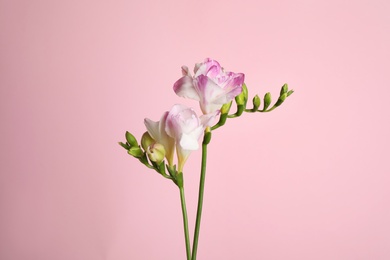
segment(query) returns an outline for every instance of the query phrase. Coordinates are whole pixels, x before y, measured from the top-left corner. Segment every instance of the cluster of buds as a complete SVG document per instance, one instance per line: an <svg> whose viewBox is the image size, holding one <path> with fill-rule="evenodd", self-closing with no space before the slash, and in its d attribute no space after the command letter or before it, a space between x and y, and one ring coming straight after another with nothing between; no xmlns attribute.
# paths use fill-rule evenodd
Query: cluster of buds
<svg viewBox="0 0 390 260"><path fill-rule="evenodd" d="M242 86L242 92L234 98L237 106L236 112L233 114L229 114L230 109L232 105L233 100L223 105L220 111L221 111L220 118L217 124L210 129L214 130L221 126L223 126L226 122L227 118L233 118L241 116L245 112L253 113L256 112L269 112L273 110L282 104L288 96L289 97L294 91L292 90L288 90L288 85L284 84L281 89L279 97L273 106L269 108L272 102L271 93L267 92L264 96L263 101L263 107L264 108L260 109L261 103L261 99L257 94L253 97L252 101L253 107L249 109L247 108L248 98L248 90L245 82Z"/></svg>
<svg viewBox="0 0 390 260"><path fill-rule="evenodd" d="M123 147L134 157L139 159L144 165L155 170L165 177L171 179L178 185L182 185L182 174L184 165L190 153L198 149L200 137L204 134L204 142L208 142L211 137L211 131L216 129L225 124L227 118L233 118L241 116L245 112L270 112L283 103L287 97L292 94L294 90L288 90L287 84L283 85L278 99L274 105L270 108L272 100L270 93L266 93L263 99L263 108L260 110L261 102L259 96L255 95L252 101L254 107L247 109L248 90L244 82L244 74L225 71L216 60L207 59L202 63L196 63L192 76L187 66L182 66L182 77L175 82L173 89L178 96L198 100L203 115L198 117L193 109L182 105L174 105L170 111L165 112L159 121L155 122L149 119L145 119L145 125L148 131L143 134L140 146L132 134L126 132L126 143L118 143ZM234 99L238 110L233 114L228 114ZM213 121L219 115L219 122L212 127ZM174 154L177 154L177 164L174 163Z"/></svg>
<svg viewBox="0 0 390 260"><path fill-rule="evenodd" d="M127 131L125 135L126 139L126 143L120 142L118 143L129 152L127 153L136 158L143 164L149 168L153 169L159 173L164 177L172 180L178 185L182 185L182 179L181 175L176 169L176 165L170 166L165 164L165 160L166 152L164 146L153 139L148 132L144 133L141 139L141 145L139 145L135 137Z"/></svg>

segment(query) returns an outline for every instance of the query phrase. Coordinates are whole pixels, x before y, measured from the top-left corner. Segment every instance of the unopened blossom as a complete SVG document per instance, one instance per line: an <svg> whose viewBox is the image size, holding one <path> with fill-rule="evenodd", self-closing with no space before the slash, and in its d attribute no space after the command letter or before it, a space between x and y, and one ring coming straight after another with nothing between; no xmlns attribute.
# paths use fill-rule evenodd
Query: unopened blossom
<svg viewBox="0 0 390 260"><path fill-rule="evenodd" d="M241 93L244 80L244 74L242 73L226 72L217 61L208 58L202 63L196 64L194 70L194 76L192 76L187 67L183 65L182 70L183 77L176 81L173 88L175 92L178 96L184 97L196 100L200 102L200 106L203 113L207 114L219 111L223 104L227 103L233 99L236 96Z"/></svg>
<svg viewBox="0 0 390 260"><path fill-rule="evenodd" d="M166 129L166 123L167 117L169 112L165 112L161 118L159 122L155 122L147 118L145 118L144 122L149 134L155 141L155 142L160 144L164 146L165 152L165 157L167 158L168 164L168 165L172 166L173 164L174 153L175 147L175 140L167 134Z"/></svg>
<svg viewBox="0 0 390 260"><path fill-rule="evenodd" d="M158 143L151 144L153 145L148 146L146 151L148 155L148 157L151 161L155 162L159 165L164 159L166 151L163 145Z"/></svg>

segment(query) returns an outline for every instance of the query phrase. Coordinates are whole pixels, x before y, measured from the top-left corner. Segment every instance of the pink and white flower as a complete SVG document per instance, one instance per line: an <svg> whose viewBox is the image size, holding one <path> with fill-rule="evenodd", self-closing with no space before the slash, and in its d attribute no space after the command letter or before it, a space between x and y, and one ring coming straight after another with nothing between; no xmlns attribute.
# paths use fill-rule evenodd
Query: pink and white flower
<svg viewBox="0 0 390 260"><path fill-rule="evenodd" d="M178 169L180 173L190 153L195 150L199 149L199 140L203 133L206 127L211 125L212 122L215 117L216 113L213 114L203 115L200 117L197 116L194 110L183 105L174 105L169 113L167 117L167 123L166 130L168 135L175 139L176 145L176 150L178 158Z"/></svg>
<svg viewBox="0 0 390 260"><path fill-rule="evenodd" d="M178 96L184 97L196 100L200 102L200 106L203 113L207 114L219 111L223 104L227 103L233 99L236 96L242 92L242 85L244 81L244 74L242 73L225 72L224 70L217 61L208 58L202 63L195 64L194 75L192 77L187 67L183 65L182 70L183 77L176 81L173 88L175 92Z"/></svg>
<svg viewBox="0 0 390 260"><path fill-rule="evenodd" d="M151 137L158 143L162 144L164 146L166 153L166 157L170 166L173 166L173 155L176 147L176 151L178 160L178 171L182 173L183 167L191 152L199 148L199 140L203 133L206 127L210 126L216 115L216 112L198 117L193 109L178 104L173 106L169 112L166 111L159 122L154 122L149 119L145 119L145 124Z"/></svg>

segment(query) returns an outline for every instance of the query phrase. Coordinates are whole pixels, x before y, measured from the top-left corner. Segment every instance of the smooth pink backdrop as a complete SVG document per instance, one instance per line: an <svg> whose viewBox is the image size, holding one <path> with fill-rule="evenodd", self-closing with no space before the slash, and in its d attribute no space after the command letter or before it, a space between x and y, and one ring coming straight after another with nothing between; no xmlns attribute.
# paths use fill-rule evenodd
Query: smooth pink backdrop
<svg viewBox="0 0 390 260"><path fill-rule="evenodd" d="M206 57L217 59L228 70L245 73L250 96L271 91L275 97L285 81L296 91L283 106L268 114L246 114L241 118L228 121L226 126L216 131L209 147L209 160L198 259L325 260L390 260L390 168L389 164L390 130L389 80L390 68L390 2L385 0L355 1L332 0L328 1L178 1L94 1L90 0L58 1L34 1L0 0L0 250L1 260L102 260L155 259L180 260L185 258L184 242L178 189L169 181L143 166L117 145L127 129L139 138L145 130L143 123L145 117L156 120L175 103L183 103L199 108L195 102L177 97L171 87L180 76L180 66L186 64L191 68ZM200 163L200 150L191 156L185 168L186 191L191 234L194 226Z"/></svg>

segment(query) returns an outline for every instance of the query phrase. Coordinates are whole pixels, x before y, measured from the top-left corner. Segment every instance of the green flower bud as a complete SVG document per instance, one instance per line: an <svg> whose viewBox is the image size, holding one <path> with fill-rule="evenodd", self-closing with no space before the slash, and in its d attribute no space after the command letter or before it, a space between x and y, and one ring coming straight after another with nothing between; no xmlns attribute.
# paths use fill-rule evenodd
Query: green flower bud
<svg viewBox="0 0 390 260"><path fill-rule="evenodd" d="M148 132L145 132L142 137L141 140L141 147L145 150L143 151L147 151L148 147L152 145L152 144L156 142L155 141L150 135Z"/></svg>
<svg viewBox="0 0 390 260"><path fill-rule="evenodd" d="M281 95L275 104L276 107L281 105L287 97L287 93L285 93Z"/></svg>
<svg viewBox="0 0 390 260"><path fill-rule="evenodd" d="M281 89L280 94L281 95L288 92L288 84L287 83L283 85Z"/></svg>
<svg viewBox="0 0 390 260"><path fill-rule="evenodd" d="M221 110L221 114L228 114L229 111L231 107L232 103L232 101L231 101L227 103L222 106L220 112Z"/></svg>
<svg viewBox="0 0 390 260"><path fill-rule="evenodd" d="M138 147L131 147L128 151L129 154L137 158L141 158L142 157L144 153L141 148L137 146Z"/></svg>
<svg viewBox="0 0 390 260"><path fill-rule="evenodd" d="M158 165L162 163L165 157L165 149L163 145L158 143L154 143L154 144L148 147L147 152L148 157L151 161L156 163Z"/></svg>
<svg viewBox="0 0 390 260"><path fill-rule="evenodd" d="M242 91L239 95L238 94L235 98L237 105L243 105L245 107L248 97L248 91L246 86L245 83L242 85Z"/></svg>
<svg viewBox="0 0 390 260"><path fill-rule="evenodd" d="M271 96L271 95L269 92L265 94L264 99L264 106L263 110L265 111L270 105L272 101Z"/></svg>
<svg viewBox="0 0 390 260"><path fill-rule="evenodd" d="M136 146L138 146L138 143L136 139L130 132L126 131L126 136L125 134L127 142L131 147Z"/></svg>
<svg viewBox="0 0 390 260"><path fill-rule="evenodd" d="M258 95L256 95L253 99L253 110L257 110L260 106L261 101Z"/></svg>

